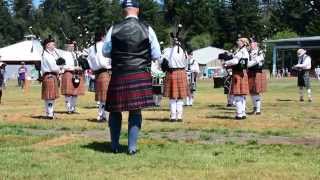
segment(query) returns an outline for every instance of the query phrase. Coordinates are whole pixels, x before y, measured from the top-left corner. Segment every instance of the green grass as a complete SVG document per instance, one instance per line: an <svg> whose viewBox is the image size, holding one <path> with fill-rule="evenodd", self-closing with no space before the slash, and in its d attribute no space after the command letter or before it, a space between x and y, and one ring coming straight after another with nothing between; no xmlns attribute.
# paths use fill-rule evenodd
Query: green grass
<svg viewBox="0 0 320 180"><path fill-rule="evenodd" d="M236 179L320 179L320 97L319 82L313 81L314 103L298 102L296 80L271 80L269 86L269 90L263 97L263 114L259 116L249 116L247 120L241 122L232 120L234 116L234 108L225 108L225 97L222 89L214 89L211 81L200 81L194 108L185 108L184 123L173 123L167 122L169 114L167 99L164 100L161 109L155 109L151 108L143 112L144 121L139 146L139 152L134 158L123 153L115 155L111 153L106 124L98 124L90 121L96 117L97 110L95 109L94 94L88 93L79 99L79 115L68 115L60 112L64 112L63 97L56 102L57 120L45 121L36 117L43 115L43 103L40 99L40 86L33 86L28 94L24 94L11 83L4 93L3 100L4 104L0 105L0 179L119 179ZM127 122L125 119L120 143L127 144ZM250 97L248 97L248 110L252 110ZM127 150L125 145L122 151ZM126 113L124 119L128 118Z"/></svg>

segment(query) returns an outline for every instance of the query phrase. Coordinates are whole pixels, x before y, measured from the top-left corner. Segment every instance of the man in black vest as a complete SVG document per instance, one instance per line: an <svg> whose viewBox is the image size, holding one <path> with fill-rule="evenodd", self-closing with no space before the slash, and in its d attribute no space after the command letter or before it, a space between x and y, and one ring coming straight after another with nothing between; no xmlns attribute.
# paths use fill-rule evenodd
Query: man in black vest
<svg viewBox="0 0 320 180"><path fill-rule="evenodd" d="M112 151L115 153L119 153L119 139L121 130L122 114L123 111L129 111L128 134L128 155L134 155L137 151L136 147L139 130L141 129L142 119L141 109L154 105L152 87L152 79L150 71L151 67L151 61L160 59L161 54L160 45L152 28L138 19L139 9L139 3L135 0L123 0L122 6L125 19L119 23L113 25L108 32L106 38L103 49L103 55L112 59L112 73L107 95L106 110L110 112L109 121Z"/></svg>

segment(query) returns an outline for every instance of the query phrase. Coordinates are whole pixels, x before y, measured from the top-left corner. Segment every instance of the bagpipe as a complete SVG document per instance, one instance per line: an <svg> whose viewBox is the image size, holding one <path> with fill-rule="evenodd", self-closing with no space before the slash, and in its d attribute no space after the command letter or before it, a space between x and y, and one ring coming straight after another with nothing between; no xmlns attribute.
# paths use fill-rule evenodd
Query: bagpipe
<svg viewBox="0 0 320 180"><path fill-rule="evenodd" d="M173 47L178 46L178 49L177 50L179 54L180 48L182 48L181 40L180 35L182 28L183 27L182 24L178 24L177 29L176 27L176 32L171 32L170 34L171 40L172 38ZM162 71L166 72L169 71L169 62L168 60L164 58L162 62L161 67Z"/></svg>

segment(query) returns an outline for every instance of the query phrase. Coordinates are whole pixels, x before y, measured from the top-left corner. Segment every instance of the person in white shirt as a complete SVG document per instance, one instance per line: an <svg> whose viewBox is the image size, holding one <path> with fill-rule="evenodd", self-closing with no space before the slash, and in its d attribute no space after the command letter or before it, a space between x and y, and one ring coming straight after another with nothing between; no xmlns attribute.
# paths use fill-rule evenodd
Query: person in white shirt
<svg viewBox="0 0 320 180"><path fill-rule="evenodd" d="M99 108L97 120L100 122L103 122L107 120L109 115L108 114L105 110L105 107L107 99L107 93L110 80L111 76L111 59L103 56L102 51L103 46L105 37L105 34L102 30L101 32L97 32L95 35L95 44L93 45L89 48L88 61L90 67L94 74L95 78L95 99L98 103Z"/></svg>
<svg viewBox="0 0 320 180"><path fill-rule="evenodd" d="M186 71L187 69L188 81L188 95L186 99L185 105L188 106L192 106L194 101L194 97L196 89L197 78L200 71L199 64L193 57L192 51L189 55L188 60L188 65Z"/></svg>
<svg viewBox="0 0 320 180"><path fill-rule="evenodd" d="M153 91L153 97L155 104L155 106L160 107L163 94L163 82L165 75L165 74L161 69L159 62L160 61L152 61L151 68L152 79Z"/></svg>
<svg viewBox="0 0 320 180"><path fill-rule="evenodd" d="M0 103L1 105L2 92L3 86L4 88L5 80L5 68L6 64L2 62L0 62Z"/></svg>
<svg viewBox="0 0 320 180"><path fill-rule="evenodd" d="M232 78L231 93L234 97L234 99L236 107L236 117L234 117L238 120L246 119L246 97L249 93L249 89L247 71L246 72L247 67L247 63L249 59L249 54L248 49L250 45L249 40L246 38L239 38L237 42L237 44L238 48L234 54L233 59L224 62L224 66L227 67L231 67L232 69Z"/></svg>
<svg viewBox="0 0 320 180"><path fill-rule="evenodd" d="M248 62L248 76L249 90L252 100L254 108L253 112L252 114L256 115L260 115L261 113L261 103L262 99L261 98L261 94L266 91L267 85L267 79L266 75L263 71L264 59L264 54L262 50L258 47L258 44L254 38L251 38L251 43L250 48L251 46L250 53L250 58Z"/></svg>
<svg viewBox="0 0 320 180"><path fill-rule="evenodd" d="M62 53L62 57L65 59L66 63L63 67L63 74L61 80L61 94L65 96L65 104L68 114L71 114L76 113L76 109L77 99L79 95L84 95L85 91L84 84L85 84L84 79L84 74L81 68L77 59L77 56L75 52L75 41L71 40L68 40L66 44L66 49L67 50Z"/></svg>
<svg viewBox="0 0 320 180"><path fill-rule="evenodd" d="M186 71L187 63L187 56L185 52L181 47L180 42L176 41L172 47L164 49L163 58L168 61L169 69L166 73L165 83L164 90L164 96L169 97L170 101L170 109L171 113L170 118L172 122L179 121L177 122L182 122L183 116L183 103L184 105L183 99L187 98L188 90L188 85Z"/></svg>
<svg viewBox="0 0 320 180"><path fill-rule="evenodd" d="M304 101L304 88L308 89L307 90L307 91L309 102L312 102L311 88L310 77L309 72L310 74L311 66L311 57L306 54L308 52L304 49L300 49L297 51L298 59L298 64L293 67L294 69L298 71L298 85L299 89L300 99L301 102Z"/></svg>
<svg viewBox="0 0 320 180"><path fill-rule="evenodd" d="M56 99L59 98L58 77L58 73L59 75L60 68L57 64L57 60L59 59L59 55L57 53L56 48L55 41L50 35L49 38L45 39L43 44L44 50L42 54L41 64L42 82L42 98L45 102L45 106L46 116L47 119L54 119L54 104Z"/></svg>

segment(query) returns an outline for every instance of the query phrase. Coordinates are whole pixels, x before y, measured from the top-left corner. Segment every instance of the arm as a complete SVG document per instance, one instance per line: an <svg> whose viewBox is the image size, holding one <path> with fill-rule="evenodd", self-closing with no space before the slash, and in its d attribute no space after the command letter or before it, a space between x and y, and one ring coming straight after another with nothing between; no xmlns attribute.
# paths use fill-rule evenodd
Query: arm
<svg viewBox="0 0 320 180"><path fill-rule="evenodd" d="M104 44L102 49L102 53L104 57L106 57L111 58L112 44L112 40L111 35L112 37L112 31L113 27L111 27L108 32L106 36Z"/></svg>
<svg viewBox="0 0 320 180"><path fill-rule="evenodd" d="M311 69L311 59L308 55L308 57L306 57L303 63L304 64L299 64L295 65L296 68L305 69Z"/></svg>
<svg viewBox="0 0 320 180"><path fill-rule="evenodd" d="M152 60L159 60L161 56L161 50L160 45L158 41L157 37L153 29L149 26L149 40L151 47L151 56Z"/></svg>

